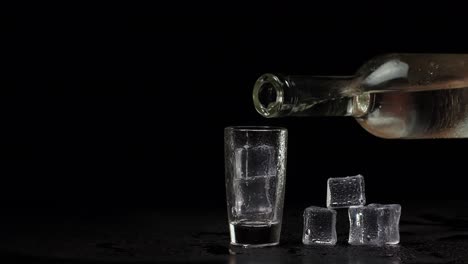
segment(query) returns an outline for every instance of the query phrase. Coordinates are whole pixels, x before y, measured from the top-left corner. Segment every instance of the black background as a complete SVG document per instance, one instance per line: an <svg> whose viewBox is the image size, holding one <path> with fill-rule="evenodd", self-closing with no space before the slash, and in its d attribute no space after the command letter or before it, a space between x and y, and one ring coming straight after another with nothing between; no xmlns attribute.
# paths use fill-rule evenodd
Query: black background
<svg viewBox="0 0 468 264"><path fill-rule="evenodd" d="M29 6L3 11L0 32L2 41L0 82L1 171L0 197L4 203L83 205L125 205L175 209L190 207L225 208L223 128L232 125L268 125L283 126L289 129L286 205L310 205L311 201L325 201L326 178L360 174L365 175L368 201L403 203L407 200L467 199L465 185L467 140L384 140L370 135L351 118L309 118L265 119L256 113L251 98L252 87L257 77L266 72L293 74L348 75L373 56L390 52L467 53L466 22L462 13L463 7L449 6L411 7L394 3L376 3L348 6L342 4L294 6L270 4L262 6L242 6L176 3L172 6L80 5L63 6L51 5Z"/></svg>

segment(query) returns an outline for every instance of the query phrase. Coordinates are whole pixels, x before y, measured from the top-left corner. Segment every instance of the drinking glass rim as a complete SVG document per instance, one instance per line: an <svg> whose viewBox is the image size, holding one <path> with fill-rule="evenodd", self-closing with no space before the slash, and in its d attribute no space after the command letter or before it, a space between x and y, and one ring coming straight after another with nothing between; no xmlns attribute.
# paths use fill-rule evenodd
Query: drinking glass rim
<svg viewBox="0 0 468 264"><path fill-rule="evenodd" d="M271 126L228 126L230 127L226 127L225 130L238 131L246 131L265 132L272 132L287 131L287 129L283 127Z"/></svg>

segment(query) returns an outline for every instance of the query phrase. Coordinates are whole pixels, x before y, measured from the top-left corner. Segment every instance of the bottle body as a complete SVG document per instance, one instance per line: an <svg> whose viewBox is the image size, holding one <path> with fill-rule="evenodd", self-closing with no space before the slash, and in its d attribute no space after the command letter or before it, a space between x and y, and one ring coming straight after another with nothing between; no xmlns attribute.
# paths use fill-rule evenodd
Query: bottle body
<svg viewBox="0 0 468 264"><path fill-rule="evenodd" d="M288 76L284 77L268 74L259 78L254 89L254 103L258 112L266 117L297 116L353 116L365 130L377 136L387 138L468 138L468 55L446 54L391 54L375 58L367 63L357 71L356 75L346 77Z"/></svg>

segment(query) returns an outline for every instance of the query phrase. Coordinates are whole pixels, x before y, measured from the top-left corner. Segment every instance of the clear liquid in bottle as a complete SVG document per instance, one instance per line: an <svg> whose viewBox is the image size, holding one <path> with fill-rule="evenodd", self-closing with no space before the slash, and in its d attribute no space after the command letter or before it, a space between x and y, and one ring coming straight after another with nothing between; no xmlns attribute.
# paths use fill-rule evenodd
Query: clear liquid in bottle
<svg viewBox="0 0 468 264"><path fill-rule="evenodd" d="M412 92L393 92L377 93L357 96L357 98L351 99L353 107L366 110L363 116L356 118L362 127L371 133L380 137L387 138L453 138L468 137L468 88L463 88L459 89L448 89L428 91ZM361 100L361 106L356 102L359 97L369 98L366 100Z"/></svg>

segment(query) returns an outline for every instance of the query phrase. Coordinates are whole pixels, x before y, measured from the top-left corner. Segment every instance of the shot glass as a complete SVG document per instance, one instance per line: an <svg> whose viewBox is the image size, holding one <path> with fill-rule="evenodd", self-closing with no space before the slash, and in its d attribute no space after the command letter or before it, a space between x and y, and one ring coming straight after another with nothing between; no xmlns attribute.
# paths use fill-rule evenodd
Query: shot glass
<svg viewBox="0 0 468 264"><path fill-rule="evenodd" d="M231 245L247 247L261 247L278 245L280 240L286 173L287 141L287 129L278 127L227 127L224 134L225 146L225 178L230 236Z"/></svg>

